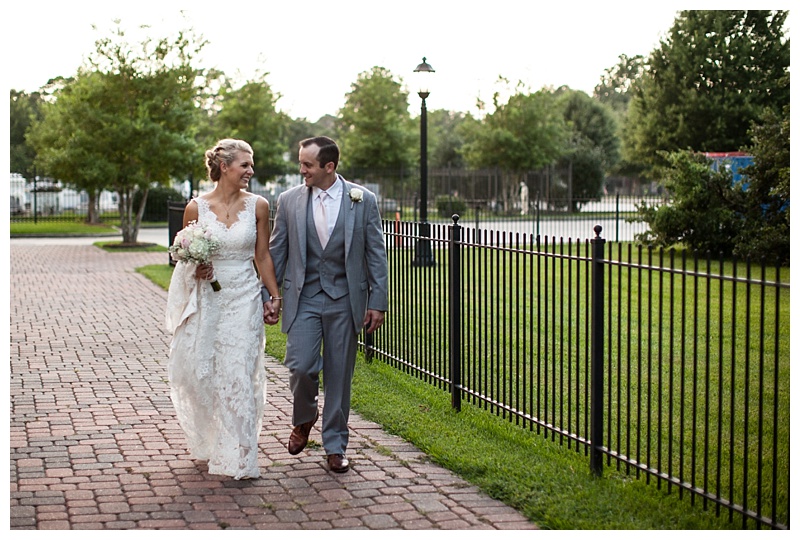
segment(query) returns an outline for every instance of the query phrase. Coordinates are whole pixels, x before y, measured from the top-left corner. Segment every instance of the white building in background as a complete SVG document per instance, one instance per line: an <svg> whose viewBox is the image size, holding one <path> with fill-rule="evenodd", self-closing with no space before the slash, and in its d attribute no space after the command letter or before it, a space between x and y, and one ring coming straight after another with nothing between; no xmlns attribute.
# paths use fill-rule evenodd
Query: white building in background
<svg viewBox="0 0 800 540"><path fill-rule="evenodd" d="M10 205L9 209L11 215L19 214L25 212L28 202L28 196L27 183L24 177L17 173L11 173L10 178Z"/></svg>
<svg viewBox="0 0 800 540"><path fill-rule="evenodd" d="M81 213L87 213L89 197L85 191L77 191L71 188L65 188L61 182L44 181L38 182L35 187L33 182L28 180L18 173L10 173L10 215L33 213L35 203L37 213L44 215L54 215L65 211ZM104 190L100 194L98 203L100 212L114 212L118 210L118 197L116 193Z"/></svg>

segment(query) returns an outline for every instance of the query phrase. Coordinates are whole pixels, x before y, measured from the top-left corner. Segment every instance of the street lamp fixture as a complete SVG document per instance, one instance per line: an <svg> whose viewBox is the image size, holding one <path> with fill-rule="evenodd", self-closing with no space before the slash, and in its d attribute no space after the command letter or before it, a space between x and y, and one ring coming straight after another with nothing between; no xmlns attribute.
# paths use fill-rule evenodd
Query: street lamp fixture
<svg viewBox="0 0 800 540"><path fill-rule="evenodd" d="M419 238L415 251L415 258L412 262L412 266L431 266L435 265L430 242L430 226L427 220L427 209L428 205L427 194L427 177L428 173L427 162L427 115L426 100L430 94L430 75L436 71L427 62L424 56L422 62L413 71L420 74L417 78L418 94L421 99L420 134L420 217Z"/></svg>

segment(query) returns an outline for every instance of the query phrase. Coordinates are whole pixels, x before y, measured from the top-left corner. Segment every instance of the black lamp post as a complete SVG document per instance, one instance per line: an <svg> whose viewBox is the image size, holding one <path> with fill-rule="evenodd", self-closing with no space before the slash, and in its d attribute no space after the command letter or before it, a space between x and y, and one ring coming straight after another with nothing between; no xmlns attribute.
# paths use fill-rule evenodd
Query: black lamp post
<svg viewBox="0 0 800 540"><path fill-rule="evenodd" d="M427 208L428 204L427 195L427 116L426 99L430 94L428 83L430 75L424 75L418 79L419 87L418 94L421 99L420 136L420 227L419 234L420 238L417 243L415 251L415 258L412 263L413 266L431 266L435 265L430 243L430 227L427 220ZM423 62L414 69L415 74L435 73L435 71L426 61L424 56Z"/></svg>

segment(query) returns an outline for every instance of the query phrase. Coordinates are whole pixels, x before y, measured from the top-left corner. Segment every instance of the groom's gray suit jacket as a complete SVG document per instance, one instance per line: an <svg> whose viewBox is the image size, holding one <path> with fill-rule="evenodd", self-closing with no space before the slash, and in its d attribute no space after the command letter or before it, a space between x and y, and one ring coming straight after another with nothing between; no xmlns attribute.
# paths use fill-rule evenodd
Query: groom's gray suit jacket
<svg viewBox="0 0 800 540"><path fill-rule="evenodd" d="M337 226L344 226L344 249L346 278L355 334L361 331L367 308L384 312L388 311L388 272L386 249L376 197L373 193L346 180L337 173L337 180L343 183L342 219L337 219ZM277 201L275 222L270 241L270 252L274 265L277 279L283 290L283 312L281 326L281 331L287 334L295 319L301 294L306 278L308 234L317 234L308 228L311 189L304 184L281 193ZM362 200L354 203L349 193L356 187L363 192Z"/></svg>

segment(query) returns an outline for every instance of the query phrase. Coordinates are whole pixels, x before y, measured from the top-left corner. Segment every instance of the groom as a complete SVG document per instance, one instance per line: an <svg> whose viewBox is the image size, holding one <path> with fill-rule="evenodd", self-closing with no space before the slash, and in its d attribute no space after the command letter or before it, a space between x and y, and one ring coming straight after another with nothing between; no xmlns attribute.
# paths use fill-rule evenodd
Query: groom
<svg viewBox="0 0 800 540"><path fill-rule="evenodd" d="M293 394L293 428L288 443L289 454L298 454L305 448L311 429L318 418L319 372L323 372L325 397L322 418L322 438L329 468L335 472L345 472L350 468L346 453L349 438L348 419L358 335L363 327L370 334L382 325L388 306L386 249L375 195L338 175L339 148L331 138L315 137L300 142L299 156L300 172L306 183L281 194L278 199L274 227L270 241L270 250L279 284L283 289L283 317L280 330L287 334L285 365L290 371L290 388Z"/></svg>

